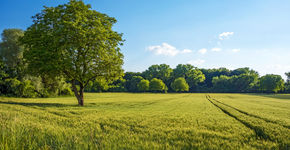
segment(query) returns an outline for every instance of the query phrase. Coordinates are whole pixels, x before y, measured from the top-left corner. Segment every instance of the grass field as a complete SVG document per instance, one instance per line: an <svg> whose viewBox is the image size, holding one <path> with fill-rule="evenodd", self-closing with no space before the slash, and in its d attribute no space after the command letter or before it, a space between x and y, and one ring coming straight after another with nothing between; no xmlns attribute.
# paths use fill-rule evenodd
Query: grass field
<svg viewBox="0 0 290 150"><path fill-rule="evenodd" d="M115 93L106 93L96 94L86 93L85 98L85 107L80 107L76 106L77 100L73 97L69 97L34 99L12 98L0 97L0 149L96 149L290 149L290 95L265 95L243 94L141 94Z"/></svg>

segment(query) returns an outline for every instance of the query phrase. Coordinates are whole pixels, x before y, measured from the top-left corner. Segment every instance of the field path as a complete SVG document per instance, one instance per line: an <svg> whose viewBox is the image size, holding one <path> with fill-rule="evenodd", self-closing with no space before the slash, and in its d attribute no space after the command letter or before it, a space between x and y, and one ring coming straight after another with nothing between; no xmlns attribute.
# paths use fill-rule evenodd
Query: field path
<svg viewBox="0 0 290 150"><path fill-rule="evenodd" d="M289 126L283 125L282 125L278 122L261 117L236 108L234 107L219 101L209 95L206 95L206 99L215 106L223 112L229 116L233 118L250 129L254 131L258 138L266 140L273 142L277 142L281 144L279 144L279 149L289 149L290 147L290 134Z"/></svg>

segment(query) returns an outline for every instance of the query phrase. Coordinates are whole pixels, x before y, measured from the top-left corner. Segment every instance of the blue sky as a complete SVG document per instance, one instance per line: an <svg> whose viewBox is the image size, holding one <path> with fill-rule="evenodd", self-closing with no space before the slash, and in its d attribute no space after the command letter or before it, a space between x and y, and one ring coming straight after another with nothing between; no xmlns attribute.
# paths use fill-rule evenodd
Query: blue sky
<svg viewBox="0 0 290 150"><path fill-rule="evenodd" d="M115 30L124 34L125 42L122 51L125 57L124 69L127 71L143 71L153 64L158 64L165 63L174 68L177 64L181 64L189 63L201 68L214 68L225 67L232 69L243 67L249 67L256 70L262 75L269 73L280 74L285 78L284 73L290 71L290 0L242 0L238 1L230 0L144 0L85 0L85 3L91 4L93 9L109 15L116 18L118 22L114 27ZM49 6L54 6L68 2L66 0L12 0L0 0L0 32L6 28L18 28L25 29L32 24L31 16L41 11L44 5Z"/></svg>

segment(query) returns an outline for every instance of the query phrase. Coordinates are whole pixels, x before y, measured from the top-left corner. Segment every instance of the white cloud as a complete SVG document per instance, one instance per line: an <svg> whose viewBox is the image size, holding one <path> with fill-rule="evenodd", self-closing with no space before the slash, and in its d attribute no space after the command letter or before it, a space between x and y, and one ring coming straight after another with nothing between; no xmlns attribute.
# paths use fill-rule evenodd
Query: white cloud
<svg viewBox="0 0 290 150"><path fill-rule="evenodd" d="M190 53L193 51L189 49L179 50L175 47L167 43L162 43L161 45L151 46L147 47L148 50L153 52L157 55L173 56L177 55L178 54Z"/></svg>
<svg viewBox="0 0 290 150"><path fill-rule="evenodd" d="M201 54L203 54L207 53L207 49L205 48L203 48L197 51Z"/></svg>
<svg viewBox="0 0 290 150"><path fill-rule="evenodd" d="M185 49L183 50L179 53L184 53L182 54L187 53L191 53L193 51L189 49Z"/></svg>
<svg viewBox="0 0 290 150"><path fill-rule="evenodd" d="M222 40L226 39L233 35L235 33L233 32L224 32L220 34L219 35L219 39Z"/></svg>
<svg viewBox="0 0 290 150"><path fill-rule="evenodd" d="M222 51L221 50L221 48L212 48L211 51L216 52Z"/></svg>
<svg viewBox="0 0 290 150"><path fill-rule="evenodd" d="M241 49L232 49L232 52L236 53L241 51L239 50Z"/></svg>
<svg viewBox="0 0 290 150"><path fill-rule="evenodd" d="M205 60L199 59L195 60L191 60L187 62L187 63L197 66L197 65L201 65L201 64L205 63Z"/></svg>

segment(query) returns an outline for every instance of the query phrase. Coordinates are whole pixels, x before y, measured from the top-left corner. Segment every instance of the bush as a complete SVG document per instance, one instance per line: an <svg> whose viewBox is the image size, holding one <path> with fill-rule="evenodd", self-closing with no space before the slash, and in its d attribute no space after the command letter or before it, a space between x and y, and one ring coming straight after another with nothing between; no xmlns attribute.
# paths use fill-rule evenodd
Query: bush
<svg viewBox="0 0 290 150"><path fill-rule="evenodd" d="M34 86L32 85L30 80L26 80L22 82L14 78L10 78L12 79L7 79L6 78L5 83L7 87L6 95L8 96L23 97L37 97L38 94L37 93Z"/></svg>
<svg viewBox="0 0 290 150"><path fill-rule="evenodd" d="M25 97L28 98L33 97L37 97L38 95L38 93L36 91L34 86L32 85L30 80L27 80L21 83L21 85L20 90L21 88L21 97Z"/></svg>

